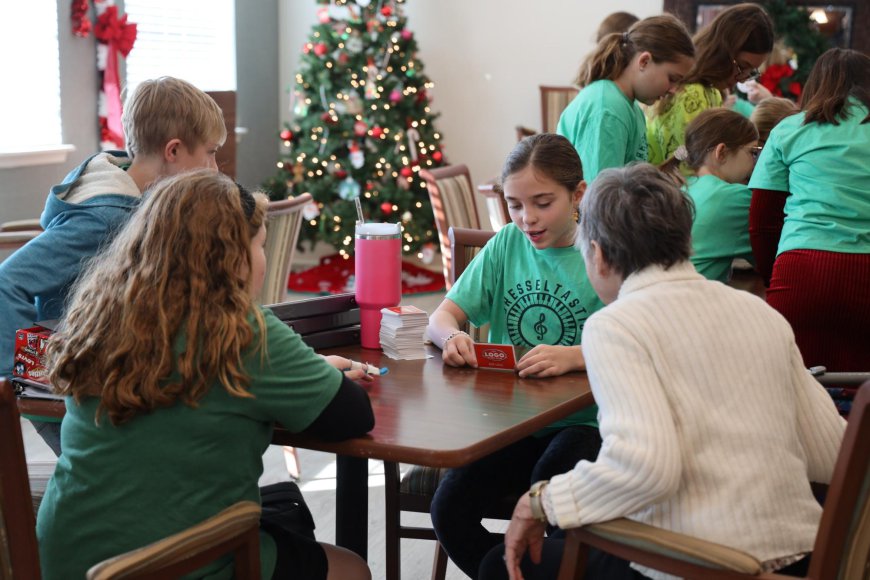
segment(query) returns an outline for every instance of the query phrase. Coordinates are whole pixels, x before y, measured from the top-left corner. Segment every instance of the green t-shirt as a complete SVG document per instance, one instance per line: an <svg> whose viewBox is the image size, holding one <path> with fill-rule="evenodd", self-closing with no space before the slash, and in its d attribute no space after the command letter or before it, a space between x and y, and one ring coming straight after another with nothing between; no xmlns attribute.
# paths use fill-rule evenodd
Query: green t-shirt
<svg viewBox="0 0 870 580"><path fill-rule="evenodd" d="M460 307L475 327L490 323L490 342L525 347L543 344L572 346L580 344L583 326L589 316L604 306L589 282L581 252L573 247L535 249L520 229L511 223L501 229L471 262L446 296ZM597 407L590 407L550 426L554 429L570 425L597 425Z"/></svg>
<svg viewBox="0 0 870 580"><path fill-rule="evenodd" d="M582 162L584 178L590 184L603 168L621 167L633 162L647 160L647 145L645 120L642 110L634 100L630 100L612 80L598 80L583 88L562 113L557 126L557 133L569 139L577 150Z"/></svg>
<svg viewBox="0 0 870 580"><path fill-rule="evenodd" d="M860 123L869 112L858 100L849 99L849 116L837 125L815 122L804 124L805 115L801 113L783 119L772 131L763 149L749 183L750 188L789 192L785 205L785 218L777 254L790 250L805 249L849 253L870 253L870 123Z"/></svg>
<svg viewBox="0 0 870 580"><path fill-rule="evenodd" d="M750 118L755 109L755 105L746 99L741 98L737 98L732 108L735 111L748 118Z"/></svg>
<svg viewBox="0 0 870 580"><path fill-rule="evenodd" d="M706 175L699 177L689 177L686 188L695 205L695 216L692 229L692 239L693 253L691 260L697 271L707 279L727 282L730 277L731 265L734 258L742 258L753 262L749 236L748 221L751 192L745 185L729 183L713 175Z"/></svg>
<svg viewBox="0 0 870 580"><path fill-rule="evenodd" d="M243 364L251 379L250 390L254 399L231 396L216 383L194 408L179 403L114 427L105 416L95 425L97 398L88 398L79 405L68 397L62 428L63 449L38 514L37 526L43 579L84 578L87 569L99 561L168 536L206 519L241 499L259 502L258 479L263 471L262 454L270 443L274 421L296 433L308 427L331 401L341 384L342 376L269 311L265 311L268 352L264 362L258 352L248 351ZM271 578L275 560L275 545L270 537L261 533L262 578ZM225 560L204 570L193 577L232 578L232 569Z"/></svg>
<svg viewBox="0 0 870 580"><path fill-rule="evenodd" d="M647 123L647 137L649 145L649 160L651 164L659 165L671 157L676 149L685 142L685 132L687 124L705 109L722 106L722 96L719 90L712 87L706 87L699 83L692 83L683 86L675 95L669 109L662 113L651 117Z"/></svg>

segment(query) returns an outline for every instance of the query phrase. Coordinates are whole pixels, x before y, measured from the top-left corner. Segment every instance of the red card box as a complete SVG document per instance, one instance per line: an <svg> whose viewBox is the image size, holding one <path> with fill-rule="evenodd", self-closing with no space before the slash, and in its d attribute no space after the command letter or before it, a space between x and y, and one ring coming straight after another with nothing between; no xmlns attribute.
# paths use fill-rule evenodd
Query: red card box
<svg viewBox="0 0 870 580"><path fill-rule="evenodd" d="M13 364L13 375L41 383L48 384L47 370L44 363L45 351L47 343L52 331L42 326L36 326L29 328L16 330L14 365Z"/></svg>
<svg viewBox="0 0 870 580"><path fill-rule="evenodd" d="M485 369L508 370L514 370L516 362L514 347L511 345L505 345L486 343L475 343L474 348L478 364L478 368Z"/></svg>

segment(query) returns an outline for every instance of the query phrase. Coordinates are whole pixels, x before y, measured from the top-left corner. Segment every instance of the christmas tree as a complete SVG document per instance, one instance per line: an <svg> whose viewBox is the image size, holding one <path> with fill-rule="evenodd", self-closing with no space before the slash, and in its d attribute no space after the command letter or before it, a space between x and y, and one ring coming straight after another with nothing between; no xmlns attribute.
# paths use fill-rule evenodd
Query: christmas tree
<svg viewBox="0 0 870 580"><path fill-rule="evenodd" d="M299 240L323 240L333 245L345 258L353 252L354 227L357 217L354 198L360 199L366 221L402 223L403 249L406 254L415 252L426 261L430 261L438 240L428 193L418 171L445 165L440 136L433 124L438 115L431 113L429 91L433 86L417 57L417 43L401 11L403 0L336 0L318 8L318 21L304 47L290 99L294 118L280 133L284 149L277 174L263 185L274 200L310 191L315 201L303 212L305 223Z"/></svg>

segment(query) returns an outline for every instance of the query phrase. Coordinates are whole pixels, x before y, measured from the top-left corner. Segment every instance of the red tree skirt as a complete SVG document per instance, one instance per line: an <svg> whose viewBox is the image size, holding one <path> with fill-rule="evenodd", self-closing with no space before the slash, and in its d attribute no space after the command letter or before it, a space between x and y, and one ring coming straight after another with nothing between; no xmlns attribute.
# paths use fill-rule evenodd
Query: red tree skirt
<svg viewBox="0 0 870 580"><path fill-rule="evenodd" d="M338 254L322 257L319 265L304 271L290 274L288 282L288 290L292 292L302 292L322 294L334 294L350 292L354 292L354 258L344 259ZM402 265L402 294L411 294L440 291L444 288L444 279L440 272L435 272L421 268L403 260Z"/></svg>

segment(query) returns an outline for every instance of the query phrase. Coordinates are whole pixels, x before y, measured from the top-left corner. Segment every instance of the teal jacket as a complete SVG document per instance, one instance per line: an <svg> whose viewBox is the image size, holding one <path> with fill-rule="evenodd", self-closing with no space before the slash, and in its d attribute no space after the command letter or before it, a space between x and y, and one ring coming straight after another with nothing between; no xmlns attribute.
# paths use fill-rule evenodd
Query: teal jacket
<svg viewBox="0 0 870 580"><path fill-rule="evenodd" d="M99 249L110 241L138 205L141 197L119 193L94 196L76 205L60 199L74 187L95 155L70 172L60 184L51 188L40 221L45 231L0 263L0 376L11 376L14 356L15 331L39 321L60 318L64 312L67 293L89 259L98 253ZM118 161L127 161L126 153L110 152ZM119 179L119 191L123 190ZM125 171L119 167L118 173Z"/></svg>

